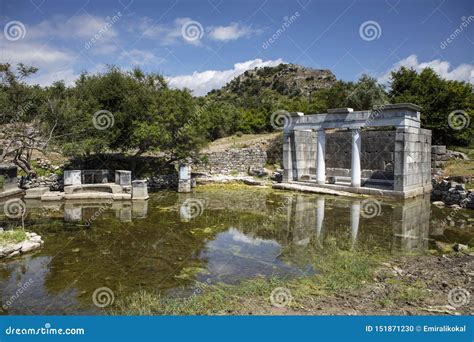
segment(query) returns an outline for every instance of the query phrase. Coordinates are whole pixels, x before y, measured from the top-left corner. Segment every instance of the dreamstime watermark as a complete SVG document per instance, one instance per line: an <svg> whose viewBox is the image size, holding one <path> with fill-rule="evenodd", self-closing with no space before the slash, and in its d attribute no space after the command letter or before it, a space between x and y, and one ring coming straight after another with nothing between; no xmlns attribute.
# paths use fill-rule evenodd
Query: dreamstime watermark
<svg viewBox="0 0 474 342"><path fill-rule="evenodd" d="M26 213L26 205L24 201L18 198L14 198L9 200L5 202L4 207L4 212L7 217L16 219L21 217L25 215Z"/></svg>
<svg viewBox="0 0 474 342"><path fill-rule="evenodd" d="M204 210L204 206L201 200L192 198L188 198L181 204L180 209L181 218L185 220L190 220L202 215L202 214Z"/></svg>
<svg viewBox="0 0 474 342"><path fill-rule="evenodd" d="M300 13L298 11L289 17L287 16L283 17L284 21L280 28L277 29L273 35L262 44L262 48L267 50L269 46L278 40L281 35L300 17Z"/></svg>
<svg viewBox="0 0 474 342"><path fill-rule="evenodd" d="M122 14L119 10L113 17L106 16L106 22L102 27L90 40L86 42L84 46L86 50L88 50L97 42L102 39L103 36L110 30L112 26L122 18Z"/></svg>
<svg viewBox="0 0 474 342"><path fill-rule="evenodd" d="M181 32L183 39L189 42L195 42L199 40L203 37L204 31L203 27L199 22L195 21L187 21L187 22L183 24L181 28Z"/></svg>
<svg viewBox="0 0 474 342"><path fill-rule="evenodd" d="M284 110L278 110L271 114L270 119L271 126L276 130L281 130L286 129L291 125L292 119L291 115L288 111Z"/></svg>
<svg viewBox="0 0 474 342"><path fill-rule="evenodd" d="M18 284L18 288L13 295L10 296L2 306L3 309L6 310L26 291L29 286L33 284L33 282L34 282L32 278L30 278L23 284Z"/></svg>
<svg viewBox="0 0 474 342"><path fill-rule="evenodd" d="M99 110L93 114L92 122L94 127L99 130L104 130L110 128L114 125L115 121L114 116L110 111L106 110Z"/></svg>
<svg viewBox="0 0 474 342"><path fill-rule="evenodd" d="M91 226L92 222L93 222L99 217L108 209L112 206L114 200L110 199L109 200L100 206L98 210L94 212L94 213L90 218L86 220L85 224L88 226Z"/></svg>
<svg viewBox="0 0 474 342"><path fill-rule="evenodd" d="M440 48L444 50L451 43L464 31L473 20L474 22L474 16L471 15L468 17L463 16L461 19L462 21L458 28L451 33L445 40L440 43Z"/></svg>
<svg viewBox="0 0 474 342"><path fill-rule="evenodd" d="M271 304L276 307L281 308L288 306L291 304L293 298L289 289L282 287L277 287L271 292L270 299Z"/></svg>
<svg viewBox="0 0 474 342"><path fill-rule="evenodd" d="M359 34L362 39L366 41L372 41L377 39L381 37L382 31L381 27L378 22L371 20L362 23L359 28Z"/></svg>
<svg viewBox="0 0 474 342"><path fill-rule="evenodd" d="M50 323L44 323L44 327L36 328L17 328L10 326L7 328L5 328L5 334L8 335L85 335L85 329L81 328L53 328Z"/></svg>
<svg viewBox="0 0 474 342"><path fill-rule="evenodd" d="M198 296L205 292L209 287L211 283L211 281L208 277L205 282L197 282L197 283L194 287L193 293L187 297L186 297L185 301L188 302L190 301L197 296Z"/></svg>
<svg viewBox="0 0 474 342"><path fill-rule="evenodd" d="M6 39L10 41L16 41L24 38L26 34L26 28L25 26L22 22L15 20L7 23L4 27L4 34Z"/></svg>
<svg viewBox="0 0 474 342"><path fill-rule="evenodd" d="M456 110L451 112L448 116L448 124L451 129L456 130L461 130L466 128L469 127L470 123L470 119L469 114L462 110Z"/></svg>
<svg viewBox="0 0 474 342"><path fill-rule="evenodd" d="M106 287L102 287L98 288L94 291L92 297L93 304L100 308L104 308L108 306L113 304L115 299L114 293L110 288Z"/></svg>
<svg viewBox="0 0 474 342"><path fill-rule="evenodd" d="M448 294L448 301L451 306L455 307L459 307L468 305L470 302L470 292L467 290L461 287L458 287L451 289Z"/></svg>
<svg viewBox="0 0 474 342"><path fill-rule="evenodd" d="M361 216L367 218L373 218L377 216L380 216L382 211L380 202L378 200L372 199L366 199L361 202Z"/></svg>

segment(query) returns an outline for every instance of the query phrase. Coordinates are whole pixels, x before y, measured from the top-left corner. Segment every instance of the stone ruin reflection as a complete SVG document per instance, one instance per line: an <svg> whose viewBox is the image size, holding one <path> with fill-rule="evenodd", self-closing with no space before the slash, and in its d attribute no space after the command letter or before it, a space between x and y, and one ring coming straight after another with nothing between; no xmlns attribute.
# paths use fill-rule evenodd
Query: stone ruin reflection
<svg viewBox="0 0 474 342"><path fill-rule="evenodd" d="M307 246L313 238L320 245L326 235L331 235L340 240L344 240L354 247L360 242L367 245L372 243L374 238L388 244L392 251L423 251L428 249L430 225L431 204L428 196L420 197L411 200L389 204L385 204L373 199L368 200L354 199L339 199L320 197L315 199L305 195L293 194L290 199L287 209L287 220L285 230L290 233L283 243Z"/></svg>
<svg viewBox="0 0 474 342"><path fill-rule="evenodd" d="M73 223L82 222L89 224L96 219L106 211L113 211L117 219L122 222L132 222L132 219L143 219L147 217L148 211L148 201L132 201L128 202L120 201L105 201L101 202L95 201L75 201L57 202L47 205L43 202L38 200L30 200L26 199L25 201L28 209L34 213L40 211L47 213L50 211L63 211L64 216L64 221Z"/></svg>

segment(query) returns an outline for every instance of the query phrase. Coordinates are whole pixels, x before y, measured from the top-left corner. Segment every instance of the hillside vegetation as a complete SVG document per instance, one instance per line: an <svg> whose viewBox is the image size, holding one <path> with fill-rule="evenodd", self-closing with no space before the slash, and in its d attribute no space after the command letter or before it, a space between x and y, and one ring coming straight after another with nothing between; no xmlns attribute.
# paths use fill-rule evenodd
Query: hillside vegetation
<svg viewBox="0 0 474 342"><path fill-rule="evenodd" d="M347 107L362 110L389 103L410 102L423 106L421 117L423 126L433 130L433 143L468 146L472 143L473 129L469 123L473 121L474 96L470 84L442 79L430 68L419 73L413 70L402 68L392 73L391 88L387 89L374 78L364 75L356 82L337 81L332 71L311 69L291 64L286 64L247 71L230 82L221 89L212 91L204 97L193 97L191 91L171 89L161 75L140 70L125 71L111 65L106 72L94 74L83 73L72 87L66 87L64 82L57 82L48 87L32 86L25 81L37 72L38 68L22 65L0 64L0 139L2 143L0 162L12 161L26 173L33 173L32 156L53 151L69 157L81 157L114 152L128 155L161 154L169 163L196 155L209 142L233 135L269 133L276 131L271 121L271 114L280 110L310 113L324 113L328 108ZM456 120L454 129L450 118L450 112L463 110Z"/></svg>

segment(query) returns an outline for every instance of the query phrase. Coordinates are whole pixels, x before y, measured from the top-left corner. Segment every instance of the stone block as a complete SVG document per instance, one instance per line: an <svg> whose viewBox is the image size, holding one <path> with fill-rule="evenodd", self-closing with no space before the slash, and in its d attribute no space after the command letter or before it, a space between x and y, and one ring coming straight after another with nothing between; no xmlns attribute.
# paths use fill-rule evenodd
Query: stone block
<svg viewBox="0 0 474 342"><path fill-rule="evenodd" d="M28 189L26 190L25 199L41 199L41 197L50 189L47 187L36 187L38 188L34 188Z"/></svg>
<svg viewBox="0 0 474 342"><path fill-rule="evenodd" d="M147 188L147 184L146 180L136 180L132 181L132 199L148 199L149 197Z"/></svg>
<svg viewBox="0 0 474 342"><path fill-rule="evenodd" d="M78 185L82 184L82 174L81 170L65 170L64 173L64 184L65 186L70 185Z"/></svg>
<svg viewBox="0 0 474 342"><path fill-rule="evenodd" d="M131 184L131 171L125 170L116 170L115 173L115 184L117 184L123 186L130 186Z"/></svg>

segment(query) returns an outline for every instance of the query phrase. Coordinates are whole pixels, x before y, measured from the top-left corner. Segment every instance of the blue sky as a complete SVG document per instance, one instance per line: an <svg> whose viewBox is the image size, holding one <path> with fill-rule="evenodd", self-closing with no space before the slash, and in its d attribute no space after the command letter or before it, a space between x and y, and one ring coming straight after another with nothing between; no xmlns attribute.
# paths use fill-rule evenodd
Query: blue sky
<svg viewBox="0 0 474 342"><path fill-rule="evenodd" d="M40 71L31 82L46 85L61 78L71 85L81 71L97 72L104 70L107 64L114 64L126 69L138 66L147 71L159 72L167 77L173 87L189 87L199 96L212 89L220 87L234 77L249 68L286 62L312 67L332 70L339 80L356 80L362 73L367 73L386 83L389 71L402 65L420 69L430 66L445 78L462 80L474 83L474 1L412 0L363 1L345 0L328 1L306 0L291 1L249 0L234 1L214 0L189 1L179 0L153 1L149 0L67 1L37 0L0 0L0 24L4 29L0 39L0 61L14 63L22 62L40 67Z"/></svg>

